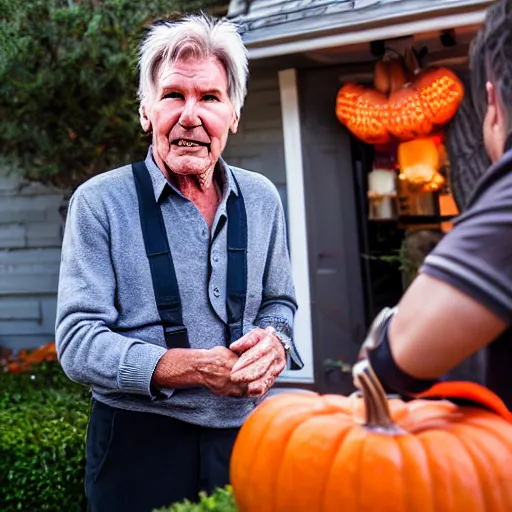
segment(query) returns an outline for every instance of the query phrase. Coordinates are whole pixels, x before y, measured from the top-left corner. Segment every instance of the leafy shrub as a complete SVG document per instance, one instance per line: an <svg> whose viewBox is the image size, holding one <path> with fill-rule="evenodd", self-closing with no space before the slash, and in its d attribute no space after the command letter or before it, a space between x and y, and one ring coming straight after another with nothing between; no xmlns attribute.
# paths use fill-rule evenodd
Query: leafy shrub
<svg viewBox="0 0 512 512"><path fill-rule="evenodd" d="M87 388L71 382L64 374L58 362L44 362L23 373L5 372L13 366L11 357L4 359L5 366L0 368L0 512L26 511L35 512L81 512L85 510L84 480L85 472L85 442L90 400ZM230 486L219 489L211 497L201 493L198 503L185 502L173 505L158 512L237 512Z"/></svg>
<svg viewBox="0 0 512 512"><path fill-rule="evenodd" d="M144 157L148 142L142 135L138 121L136 57L136 50L145 26L151 21L185 11L190 12L202 7L227 6L227 0L81 0L0 0L0 154L14 166L28 171L28 176L71 189L89 176Z"/></svg>
<svg viewBox="0 0 512 512"><path fill-rule="evenodd" d="M192 503L187 500L182 503L172 505L170 508L160 509L154 512L237 512L237 510L231 488L229 485L224 489L217 489L211 496L201 493L199 503Z"/></svg>
<svg viewBox="0 0 512 512"><path fill-rule="evenodd" d="M69 381L57 363L45 363L28 373L0 373L0 511L7 512L23 510L30 511L76 512L83 510L84 491L83 486L85 463L85 440L89 401L87 389Z"/></svg>

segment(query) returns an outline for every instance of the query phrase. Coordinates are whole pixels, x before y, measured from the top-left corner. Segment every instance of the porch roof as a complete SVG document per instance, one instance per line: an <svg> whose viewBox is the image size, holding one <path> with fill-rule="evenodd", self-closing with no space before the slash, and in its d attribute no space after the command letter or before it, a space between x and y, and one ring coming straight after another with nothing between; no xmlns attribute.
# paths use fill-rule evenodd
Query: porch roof
<svg viewBox="0 0 512 512"><path fill-rule="evenodd" d="M350 44L410 35L422 30L439 30L481 23L484 19L485 11L494 0L230 0L228 16L241 26L245 43L249 50L251 58L269 57L336 46L343 44Z"/></svg>

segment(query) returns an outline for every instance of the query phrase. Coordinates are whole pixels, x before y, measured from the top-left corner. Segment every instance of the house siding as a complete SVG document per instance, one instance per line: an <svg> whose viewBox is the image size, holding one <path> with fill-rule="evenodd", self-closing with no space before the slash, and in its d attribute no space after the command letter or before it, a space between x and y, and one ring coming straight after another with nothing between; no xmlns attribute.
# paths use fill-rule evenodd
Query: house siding
<svg viewBox="0 0 512 512"><path fill-rule="evenodd" d="M63 225L63 219L60 211L65 205L65 192L24 180L1 169L0 174L0 346L16 349L35 347L53 340L59 267Z"/></svg>
<svg viewBox="0 0 512 512"><path fill-rule="evenodd" d="M277 71L270 71L256 70L249 78L248 93L237 133L230 135L223 156L228 164L240 167L263 174L271 180L277 187L286 210L286 175L280 95L278 76Z"/></svg>

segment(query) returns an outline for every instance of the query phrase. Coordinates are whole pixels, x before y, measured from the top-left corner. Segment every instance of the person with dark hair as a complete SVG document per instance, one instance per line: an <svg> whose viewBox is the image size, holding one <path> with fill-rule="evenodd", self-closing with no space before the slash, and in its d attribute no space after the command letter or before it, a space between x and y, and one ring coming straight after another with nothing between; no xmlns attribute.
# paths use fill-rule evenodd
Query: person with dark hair
<svg viewBox="0 0 512 512"><path fill-rule="evenodd" d="M359 354L372 369L388 392L413 395L428 389L440 378L472 354L485 347L487 352L486 385L512 409L512 100L512 0L500 0L489 9L483 26L474 39L470 53L471 89L472 118L477 119L481 135L471 132L469 137L460 136L465 132L456 124L467 119L467 115L454 118L455 126L448 132L449 148L463 160L454 163L455 173L464 170L464 160L484 147L486 156L480 155L477 161L485 163L486 157L492 162L488 170L479 172L472 189L464 199L464 210L456 220L453 228L426 258L417 276L396 308L385 308L374 321Z"/></svg>

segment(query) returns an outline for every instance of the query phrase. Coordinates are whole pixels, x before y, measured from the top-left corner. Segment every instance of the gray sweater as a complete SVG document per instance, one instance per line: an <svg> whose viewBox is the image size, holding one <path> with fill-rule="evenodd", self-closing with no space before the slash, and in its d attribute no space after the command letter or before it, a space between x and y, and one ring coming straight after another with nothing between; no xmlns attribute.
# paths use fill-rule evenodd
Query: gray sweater
<svg viewBox="0 0 512 512"><path fill-rule="evenodd" d="M159 360L167 350L157 308L139 220L138 202L130 165L97 176L82 184L71 197L63 242L59 284L56 329L56 346L62 367L70 379L91 386L94 398L112 406L167 415L191 423L212 427L239 427L258 402L255 398L217 397L205 388L195 387L163 390L163 396L153 396L150 386L152 375ZM146 163L151 175L156 199L160 202L178 280L184 324L187 328L191 347L206 349L225 344L227 244L227 222L213 242L206 223L194 204L168 183L152 159L150 147ZM273 325L283 336L290 336L296 306L286 236L286 229L282 205L277 190L268 179L256 173L229 167L221 161L216 169L224 178L223 199L216 214L212 234L222 215L226 216L226 203L229 192L236 189L232 174L236 176L245 202L248 226L248 276L246 305L244 313L244 334L257 326ZM208 257L211 243L211 272L208 277ZM169 193L162 194L170 186Z"/></svg>

